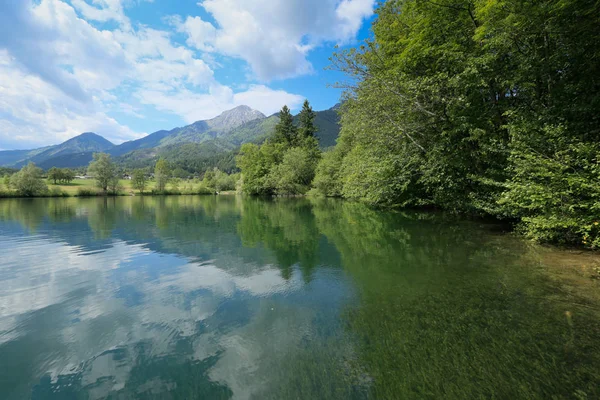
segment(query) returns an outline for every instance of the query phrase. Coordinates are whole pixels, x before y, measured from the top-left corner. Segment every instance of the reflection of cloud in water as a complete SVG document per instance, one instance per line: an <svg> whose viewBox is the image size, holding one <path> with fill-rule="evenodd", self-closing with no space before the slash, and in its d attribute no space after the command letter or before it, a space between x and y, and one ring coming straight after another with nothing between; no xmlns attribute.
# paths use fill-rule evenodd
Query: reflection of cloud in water
<svg viewBox="0 0 600 400"><path fill-rule="evenodd" d="M0 252L2 256L0 260L0 280L2 284L0 288L0 318L35 311L64 300L68 293L75 289L101 283L96 281L100 273L110 269L118 268L119 264L127 260L134 254L142 250L140 246L128 246L123 243L115 242L110 251L82 256L78 248L73 246L67 246L33 237L23 240L13 240L9 238L0 237Z"/></svg>
<svg viewBox="0 0 600 400"><path fill-rule="evenodd" d="M145 391L156 394L186 384L190 371L197 371L208 391L224 389L212 382L220 382L233 391L234 398L249 398L269 381L269 372L260 366L264 356L277 359L299 347L302 341L314 334L312 330L314 308L291 303L287 298L304 286L301 274L296 272L288 281L282 278L280 271L270 266L246 265L241 259L236 262L241 267L226 271L210 263L191 262L175 255L159 255L143 247L115 240L110 248L102 252L82 254L80 248L38 237L28 237L27 240L1 239L0 282L0 357L4 344L18 348L34 341L42 357L52 359L39 364L26 374L36 376L50 375L51 382L42 381L36 390L43 390L48 385L58 392L78 387L92 398L102 398L113 392L129 394ZM171 376L175 366L188 368L178 377ZM53 312L50 324L41 323L45 312ZM36 344L35 337L40 335L51 343ZM69 378L71 383L56 386ZM143 368L154 368L151 373Z"/></svg>

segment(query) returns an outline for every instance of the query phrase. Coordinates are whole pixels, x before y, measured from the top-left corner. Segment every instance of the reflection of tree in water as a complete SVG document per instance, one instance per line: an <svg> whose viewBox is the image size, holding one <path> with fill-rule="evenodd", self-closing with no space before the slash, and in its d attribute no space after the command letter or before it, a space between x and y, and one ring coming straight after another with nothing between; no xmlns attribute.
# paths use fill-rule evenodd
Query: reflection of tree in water
<svg viewBox="0 0 600 400"><path fill-rule="evenodd" d="M40 205L42 201L35 199L0 199L0 221L4 221L8 222L15 221L19 223L22 227L31 233L35 233L46 215L46 208Z"/></svg>
<svg viewBox="0 0 600 400"><path fill-rule="evenodd" d="M112 237L112 232L116 227L119 220L119 214L122 210L120 206L117 203L117 197L103 197L96 200L94 207L88 214L88 223L92 231L94 232L96 239L108 239Z"/></svg>
<svg viewBox="0 0 600 400"><path fill-rule="evenodd" d="M345 270L353 277L360 294L360 306L347 312L348 327L357 337L360 355L356 365L367 369L373 380L372 395L376 398L549 398L554 394L569 397L584 393L595 398L599 395L600 377L594 366L599 364L597 338L600 328L596 319L579 311L580 327L575 333L564 318L565 303L552 301L556 295L530 265L524 265L522 256L527 246L508 237L491 235L474 223L452 222L437 214L402 214L381 213L355 203L339 202L315 202L314 212L318 227L340 251Z"/></svg>
<svg viewBox="0 0 600 400"><path fill-rule="evenodd" d="M318 262L319 241L321 236L315 223L310 202L304 199L280 199L269 201L258 199L247 199L242 203L241 218L238 224L238 233L245 246L254 247L262 245L274 252L284 278L289 279L292 275L294 265L298 264L305 280L310 281L311 275Z"/></svg>
<svg viewBox="0 0 600 400"><path fill-rule="evenodd" d="M69 223L76 217L77 213L76 211L77 207L77 199L71 198L65 198L61 199L43 199L46 204L46 212L49 219L54 223Z"/></svg>

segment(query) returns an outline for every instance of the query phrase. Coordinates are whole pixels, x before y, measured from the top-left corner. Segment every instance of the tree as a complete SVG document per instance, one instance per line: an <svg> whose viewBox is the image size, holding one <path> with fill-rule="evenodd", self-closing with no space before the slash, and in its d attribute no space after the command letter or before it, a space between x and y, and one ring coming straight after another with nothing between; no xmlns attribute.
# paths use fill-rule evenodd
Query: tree
<svg viewBox="0 0 600 400"><path fill-rule="evenodd" d="M48 170L47 176L48 174L48 180L54 181L53 182L55 186L62 178L62 171L55 167L53 167Z"/></svg>
<svg viewBox="0 0 600 400"><path fill-rule="evenodd" d="M166 160L161 157L157 162L155 167L155 171L156 189L160 192L164 192L171 175L170 172L170 168Z"/></svg>
<svg viewBox="0 0 600 400"><path fill-rule="evenodd" d="M3 182L6 188L8 188L10 185L10 175L6 174L5 176L4 174Z"/></svg>
<svg viewBox="0 0 600 400"><path fill-rule="evenodd" d="M62 170L62 178L64 183L69 184L75 179L75 173L73 170L66 168Z"/></svg>
<svg viewBox="0 0 600 400"><path fill-rule="evenodd" d="M490 215L520 221L519 229L531 238L600 247L599 209L600 190L598 171L600 108L600 29L596 3L585 0L550 0L542 2L523 2L507 0L455 3L408 0L390 0L379 6L373 28L374 36L359 47L338 53L332 58L332 68L346 73L349 83L338 85L346 90L341 115L342 129L334 155L324 157L316 181L322 191L335 187L330 193L387 206L431 206L456 211ZM335 182L325 179L326 170L332 172Z"/></svg>
<svg viewBox="0 0 600 400"><path fill-rule="evenodd" d="M110 183L114 183L114 179L117 175L117 170L109 155L105 153L94 153L93 160L88 167L88 173L94 177L96 181L96 185L103 190L104 193L107 193L109 186L113 186Z"/></svg>
<svg viewBox="0 0 600 400"><path fill-rule="evenodd" d="M236 160L238 166L241 170L242 180L242 191L247 194L254 195L269 195L274 193L274 188L272 185L272 179L268 179L271 169L281 162L288 144L280 142L273 142L268 140L261 146L249 143L242 145L240 152Z"/></svg>
<svg viewBox="0 0 600 400"><path fill-rule="evenodd" d="M123 186L121 185L120 180L118 174L115 174L114 176L110 178L108 188L113 195L118 195L118 194L122 189L123 191Z"/></svg>
<svg viewBox="0 0 600 400"><path fill-rule="evenodd" d="M213 168L215 169L207 170L205 173L203 179L203 185L208 188L212 188L215 189L215 173L217 169L218 168Z"/></svg>
<svg viewBox="0 0 600 400"><path fill-rule="evenodd" d="M341 197L342 193L342 187L339 175L343 158L342 153L338 149L340 148L323 153L323 156L316 169L313 185L319 194L330 197Z"/></svg>
<svg viewBox="0 0 600 400"><path fill-rule="evenodd" d="M275 129L274 142L287 144L288 146L292 146L296 144L298 131L297 127L293 124L293 116L289 108L285 104L280 112L279 116L280 120Z"/></svg>
<svg viewBox="0 0 600 400"><path fill-rule="evenodd" d="M40 168L36 167L34 163L30 162L19 171L12 176L10 180L10 185L15 189L17 193L23 196L32 196L44 194L48 189L46 183L41 179L42 171Z"/></svg>
<svg viewBox="0 0 600 400"><path fill-rule="evenodd" d="M308 100L305 100L301 111L299 115L299 133L301 138L303 139L315 137L316 131L317 133L317 128L314 122L316 115L311 106Z"/></svg>
<svg viewBox="0 0 600 400"><path fill-rule="evenodd" d="M172 177L182 179L186 179L188 178L190 174L185 170L180 167L176 167L172 172Z"/></svg>
<svg viewBox="0 0 600 400"><path fill-rule="evenodd" d="M316 163L312 160L311 155L308 150L300 147L293 147L285 152L282 162L271 169L268 179L270 180L272 186L277 194L282 195L291 195L304 194L310 189L310 185L314 176L315 167Z"/></svg>
<svg viewBox="0 0 600 400"><path fill-rule="evenodd" d="M143 194L144 191L147 185L147 176L145 170L141 169L137 169L133 171L132 179L132 183L133 187L141 193Z"/></svg>
<svg viewBox="0 0 600 400"><path fill-rule="evenodd" d="M218 192L231 190L235 190L236 182L238 177L234 174L230 175L218 169L214 169L214 174L215 190Z"/></svg>

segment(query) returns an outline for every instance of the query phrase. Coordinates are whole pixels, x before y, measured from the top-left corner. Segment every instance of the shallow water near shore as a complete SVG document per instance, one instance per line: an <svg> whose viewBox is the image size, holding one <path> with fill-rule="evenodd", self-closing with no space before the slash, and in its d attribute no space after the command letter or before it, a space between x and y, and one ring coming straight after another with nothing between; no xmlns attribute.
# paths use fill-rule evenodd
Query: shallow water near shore
<svg viewBox="0 0 600 400"><path fill-rule="evenodd" d="M421 399L524 398L591 399L600 397L600 257L596 254L539 247L505 232L499 224L462 219L438 213L376 211L357 203L302 198L266 200L228 196L24 199L0 199L0 399L153 399Z"/></svg>

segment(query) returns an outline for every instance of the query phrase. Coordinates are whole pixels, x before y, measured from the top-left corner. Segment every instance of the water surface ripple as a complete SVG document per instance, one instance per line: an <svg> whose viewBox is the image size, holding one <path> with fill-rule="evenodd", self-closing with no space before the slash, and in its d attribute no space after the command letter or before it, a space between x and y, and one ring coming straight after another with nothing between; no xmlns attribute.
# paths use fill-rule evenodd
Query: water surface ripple
<svg viewBox="0 0 600 400"><path fill-rule="evenodd" d="M596 257L541 248L504 233L501 225L462 220L444 214L383 212L348 202L299 199L268 200L189 196L178 197L0 200L0 399L119 399L140 398L281 399L600 398L600 322L597 284L588 272L599 265Z"/></svg>

